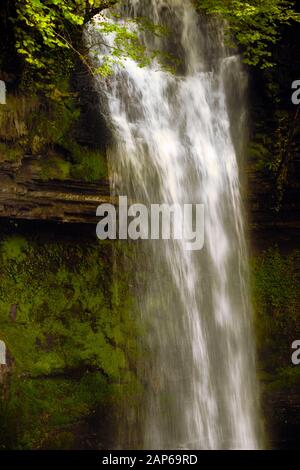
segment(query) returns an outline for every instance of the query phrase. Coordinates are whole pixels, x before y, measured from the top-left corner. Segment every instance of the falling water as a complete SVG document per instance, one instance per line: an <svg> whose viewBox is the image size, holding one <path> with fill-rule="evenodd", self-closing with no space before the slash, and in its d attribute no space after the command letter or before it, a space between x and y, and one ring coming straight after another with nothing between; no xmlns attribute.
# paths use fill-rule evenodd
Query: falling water
<svg viewBox="0 0 300 470"><path fill-rule="evenodd" d="M251 331L251 308L249 303L247 281L247 260L241 203L238 161L241 157L244 139L246 77L237 55L224 46L222 26L196 13L191 2L184 0L130 0L127 7L128 16L146 16L152 23L168 25L171 33L164 37L158 37L146 32L141 33L141 40L150 48L176 54L179 60L177 73L166 72L157 62L142 69L132 60L128 59L115 66L114 76L99 84L105 91L114 137L109 159L113 192L150 207L154 203L205 204L205 243L202 251L187 251L180 240L135 242L135 267L131 275L136 287L140 313L145 329L145 348L144 381L146 392L143 409L138 410L135 419L130 418L127 445L158 449L254 449L260 447L257 419L257 398L253 341ZM98 50L100 62L106 49Z"/></svg>

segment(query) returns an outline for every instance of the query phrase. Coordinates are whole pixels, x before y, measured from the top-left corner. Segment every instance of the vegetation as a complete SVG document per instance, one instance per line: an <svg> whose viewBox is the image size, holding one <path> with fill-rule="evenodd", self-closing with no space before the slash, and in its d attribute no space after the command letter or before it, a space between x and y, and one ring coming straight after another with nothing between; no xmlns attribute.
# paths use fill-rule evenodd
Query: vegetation
<svg viewBox="0 0 300 470"><path fill-rule="evenodd" d="M249 146L249 159L254 170L265 178L269 179L273 190L269 208L274 212L279 213L282 209L283 202L288 188L294 178L294 165L296 156L299 154L300 146L300 125L297 110L289 109L289 103L279 101L277 103L269 97L265 101L265 108L261 104L255 107L253 115L256 119L252 127L252 136Z"/></svg>
<svg viewBox="0 0 300 470"><path fill-rule="evenodd" d="M295 251L288 255L284 255L275 247L252 259L252 289L254 302L256 334L261 368L264 372L264 377L281 388L289 385L300 384L300 374L299 367L292 366L291 361L292 350L291 346L294 340L300 337L299 311L300 295L299 289L300 275L299 267L300 251Z"/></svg>
<svg viewBox="0 0 300 470"><path fill-rule="evenodd" d="M46 242L36 237L34 241L21 235L12 235L2 238L0 253L1 260L0 277L0 322L1 338L7 345L11 366L8 393L5 400L0 399L0 448L67 448L89 444L78 443L78 431L84 437L83 428L89 436L102 426L102 440L108 438L105 428L105 408L109 407L110 421L112 424L114 412L120 413L123 400L128 403L137 398L140 388L132 368L137 359L137 349L135 340L139 335L125 273L118 273L118 278L112 279L109 259L111 248L109 244L94 244L78 245L65 240L57 243ZM96 430L88 423L97 415Z"/></svg>
<svg viewBox="0 0 300 470"><path fill-rule="evenodd" d="M80 125L80 110L75 95L66 91L63 100L49 100L46 107L44 101L37 95L29 96L9 95L6 106L0 107L0 161L21 161L25 154L36 156L35 172L42 180L57 179L65 180L71 178L87 181L98 181L107 178L107 169L105 151L78 142L76 130Z"/></svg>
<svg viewBox="0 0 300 470"><path fill-rule="evenodd" d="M141 387L134 373L137 356L136 338L140 335L124 269L113 282L111 268L111 246L72 240L53 243L49 235L44 241L32 236L10 235L1 238L0 257L0 336L7 344L10 361L9 387L0 387L0 448L53 448L94 447L102 443L86 443L98 426L102 427L99 435L106 439L108 433L105 418L106 408L113 415L121 412L123 400L129 403L140 398ZM137 28L144 28L156 35L166 33L160 25L151 25L140 18L135 21L100 22L97 40L105 46L105 36L114 35L115 41L101 67L96 70L87 59L88 48L82 41L83 26L97 13L116 4L116 0L3 0L10 14L4 15L0 6L1 69L8 69L13 77L13 92L9 92L7 105L0 108L0 161L20 162L24 154L33 155L40 166L40 177L45 180L73 178L96 182L107 176L104 151L77 141L76 126L80 127L81 111L78 97L70 85L70 77L79 64L90 73L109 74L113 63L129 56L144 66L159 55L158 51L146 51L138 39ZM279 42L286 25L300 21L291 1L275 0L194 0L199 10L225 20L228 44L237 42L243 53L245 63L252 66L252 76L261 87L256 90L259 98L253 124L250 156L259 169L273 177L279 192L286 177L289 163L300 147L300 129L293 112L281 103L289 101L290 84L299 70L299 62L288 55L283 41ZM252 259L252 283L260 364L266 378L275 386L281 388L291 385L300 385L300 369L291 365L289 348L293 340L300 337L298 310L299 300L299 251L286 256L277 249L272 249Z"/></svg>
<svg viewBox="0 0 300 470"><path fill-rule="evenodd" d="M37 87L46 92L50 97L55 92L62 77L68 76L72 71L76 62L81 61L85 66L88 72L94 74L98 73L107 76L111 71L111 65L125 57L130 57L143 66L159 56L159 52L146 50L139 40L137 32L137 24L139 29L146 29L154 34L162 34L165 30L158 25L153 25L141 18L133 20L122 18L121 22L110 21L109 16L102 16L102 21L96 23L99 36L96 42L106 47L105 37L114 34L114 44L109 46L107 53L100 67L94 68L88 58L89 46L84 45L83 36L84 25L93 20L94 15L99 14L105 9L116 4L118 0L77 0L73 2L67 2L63 0L15 0L15 13L12 17L16 52L24 58L26 65L26 85L31 81L32 86ZM119 18L115 12L113 18Z"/></svg>
<svg viewBox="0 0 300 470"><path fill-rule="evenodd" d="M249 0L245 2L244 0L195 0L196 6L207 13L220 16L226 21L227 27L227 36L230 43L232 43L232 38L241 46L245 63L252 66L259 66L262 68L268 68L272 67L276 64L272 59L272 53L270 50L270 45L275 44L280 38L280 26L289 24L293 21L300 22L300 15L293 10L294 2L283 0Z"/></svg>
<svg viewBox="0 0 300 470"><path fill-rule="evenodd" d="M87 52L82 42L82 36L83 26L92 19L95 14L99 13L106 8L121 3L116 0L77 0L71 3L60 0L15 0L15 9L16 13L14 21L15 45L18 52L35 71L36 75L45 83L47 79L53 85L54 77L61 75L62 63L65 74L67 69L72 69L75 55L91 70L87 57ZM300 17L293 8L294 2L286 0L249 0L245 2L241 0L194 0L196 7L210 14L220 16L225 20L228 27L228 40L234 39L242 48L245 64L267 68L274 66L270 46L279 41L281 26L296 21L300 21ZM115 34L115 41L102 65L97 71L105 75L110 72L111 63L124 57L131 57L143 66L155 57L159 56L159 51L147 51L140 42L133 24L143 29L148 29L154 34L162 34L166 31L159 25L153 25L141 18L134 20L127 20L122 17L122 22L100 21L97 25L102 37L101 41L105 45L105 35Z"/></svg>
<svg viewBox="0 0 300 470"><path fill-rule="evenodd" d="M55 89L55 84L61 76L66 76L74 67L74 54L88 66L87 58L83 52L82 36L83 26L95 14L116 3L116 1L90 0L86 1L78 0L71 3L60 0L16 0L15 5L14 29L15 35L15 46L18 53L22 55L37 79L37 83Z"/></svg>

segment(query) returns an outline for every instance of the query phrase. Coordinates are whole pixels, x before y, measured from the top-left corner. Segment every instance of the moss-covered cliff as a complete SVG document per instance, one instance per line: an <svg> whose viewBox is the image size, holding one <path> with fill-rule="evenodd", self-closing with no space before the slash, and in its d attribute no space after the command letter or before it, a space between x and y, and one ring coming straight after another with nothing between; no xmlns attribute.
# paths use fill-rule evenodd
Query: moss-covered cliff
<svg viewBox="0 0 300 470"><path fill-rule="evenodd" d="M80 77L80 72L76 71L57 92L57 100L47 99L44 95L19 92L8 92L6 105L0 105L0 213L2 217L12 217L26 219L35 219L58 220L69 222L93 222L97 205L109 198L109 192L105 152L105 146L107 139L106 129L101 121L100 106L98 99L91 101L96 97L91 80L87 77ZM95 116L91 125L91 114Z"/></svg>
<svg viewBox="0 0 300 470"><path fill-rule="evenodd" d="M8 230L1 235L0 250L1 261L0 276L0 338L5 341L9 358L6 373L1 387L0 414L1 425L0 448L99 448L110 445L116 416L121 413L122 403L137 399L139 388L132 366L137 360L136 340L139 336L125 272L112 279L111 256L111 245L94 242L83 230L80 234L58 232L47 225L39 228L40 233L34 233L32 226Z"/></svg>
<svg viewBox="0 0 300 470"><path fill-rule="evenodd" d="M76 59L61 73L50 94L32 86L32 73L16 53L12 28L8 23L9 1L4 1L0 8L0 79L7 83L7 105L0 105L0 213L2 228L0 236L0 338L6 342L8 364L0 372L0 448L96 448L111 446L112 431L116 432L116 417L122 413L123 402L136 401L142 392L134 373L139 332L126 275L126 260L118 281L112 279L113 256L111 244L98 244L95 235L95 212L98 204L109 199L106 160L106 146L110 136L102 116L101 106L91 78L84 65ZM294 412L300 405L300 369L291 365L291 342L300 337L299 300L299 218L300 130L295 106L291 104L291 82L299 78L300 58L297 51L299 26L283 31L283 39L274 49L278 65L272 72L250 69L251 87L250 92L251 130L247 171L248 187L245 199L250 218L249 237L252 247L252 287L257 337L258 366L262 384L263 402L268 430L275 429L269 446L280 446L291 429L286 427L290 422L300 436L300 415ZM41 221L56 222L44 226ZM24 225L23 220L30 220L29 225Z"/></svg>
<svg viewBox="0 0 300 470"><path fill-rule="evenodd" d="M134 373L134 365L137 360L136 340L139 336L126 270L112 277L113 259L111 244L98 244L96 237L95 216L97 205L110 199L106 160L106 146L109 139L109 132L102 117L99 96L95 91L92 78L84 64L76 56L51 84L48 76L44 89L33 84L33 71L18 55L14 47L14 30L8 18L15 15L14 2L3 2L0 8L1 36L0 79L5 81L7 88L7 103L0 106L0 215L1 219L0 248L1 267L0 272L0 339L5 342L7 350L7 365L0 366L0 449L36 449L97 448L113 446L112 438L118 431L116 418L122 413L123 405L137 401L141 388Z"/></svg>
<svg viewBox="0 0 300 470"><path fill-rule="evenodd" d="M258 365L261 382L264 414L270 448L295 447L299 441L300 431L300 368L291 364L292 342L300 337L299 296L299 241L300 219L299 215L300 163L300 119L298 107L292 103L292 83L299 78L300 62L297 45L300 29L298 24L294 24L292 28L282 28L282 38L272 51L276 62L276 68L264 71L254 69L250 70L250 137L247 169L248 179L246 206L248 210L250 225L249 235L251 250L252 293L254 308L257 343Z"/></svg>

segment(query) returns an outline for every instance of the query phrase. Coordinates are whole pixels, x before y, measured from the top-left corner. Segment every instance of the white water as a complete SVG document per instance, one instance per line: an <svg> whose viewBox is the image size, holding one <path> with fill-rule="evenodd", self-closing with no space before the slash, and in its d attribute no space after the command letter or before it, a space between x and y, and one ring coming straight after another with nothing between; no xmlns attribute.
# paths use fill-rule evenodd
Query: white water
<svg viewBox="0 0 300 470"><path fill-rule="evenodd" d="M171 29L170 37L154 39L149 33L143 39L149 47L175 52L181 61L177 74L166 73L157 63L143 69L131 60L125 60L122 67L115 66L115 75L99 85L105 89L110 117L114 130L114 144L110 152L110 161L112 188L115 194L126 195L134 202L145 203L149 208L151 203L202 203L205 207L205 246L201 252L187 252L182 241L145 241L135 244L135 268L131 278L136 285L141 316L145 327L147 356L144 365L145 373L143 379L147 389L144 406L129 423L127 445L158 449L179 448L202 449L254 449L259 448L254 350L251 329L251 308L249 303L247 281L247 254L245 246L241 205L238 160L242 153L245 115L244 102L246 79L238 56L228 53L223 43L222 27L197 15L189 0L130 0L128 15L146 16L154 23L166 23Z"/></svg>

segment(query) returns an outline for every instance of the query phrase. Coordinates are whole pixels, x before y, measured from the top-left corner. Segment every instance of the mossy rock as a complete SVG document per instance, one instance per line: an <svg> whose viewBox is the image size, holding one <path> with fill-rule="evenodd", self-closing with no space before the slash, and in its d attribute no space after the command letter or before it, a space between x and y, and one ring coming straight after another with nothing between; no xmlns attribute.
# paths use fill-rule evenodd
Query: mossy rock
<svg viewBox="0 0 300 470"><path fill-rule="evenodd" d="M128 286L126 271L119 273L119 279L112 281L110 257L111 243L90 242L84 245L71 241L54 242L42 241L37 234L33 237L16 234L3 237L0 246L0 323L1 339L5 341L12 357L13 365L7 401L0 400L0 447L21 449L40 448L70 448L77 437L72 430L77 422L85 428L90 416L102 409L109 409L112 416L124 400L128 403L133 400L143 391L131 367L137 360L136 338L141 336ZM99 434L99 441L107 436ZM14 305L14 316L11 312Z"/></svg>

